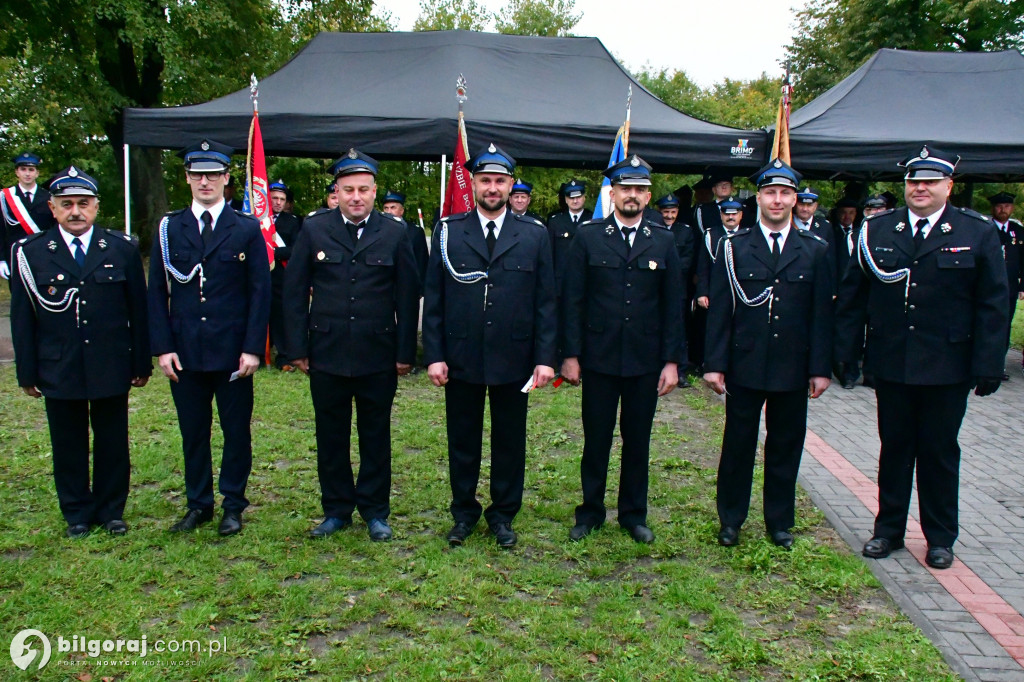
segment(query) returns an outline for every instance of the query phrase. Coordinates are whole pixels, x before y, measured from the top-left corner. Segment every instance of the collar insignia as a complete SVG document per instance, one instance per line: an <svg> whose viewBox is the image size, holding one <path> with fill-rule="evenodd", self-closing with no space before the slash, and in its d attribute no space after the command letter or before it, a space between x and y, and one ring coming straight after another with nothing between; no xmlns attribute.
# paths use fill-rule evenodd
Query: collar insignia
<svg viewBox="0 0 1024 682"><path fill-rule="evenodd" d="M47 244L48 251L55 252L57 248L57 244L54 240L50 240Z"/></svg>
<svg viewBox="0 0 1024 682"><path fill-rule="evenodd" d="M645 226L642 231L644 236L646 237L650 237L651 236L651 232L649 228Z"/></svg>
<svg viewBox="0 0 1024 682"><path fill-rule="evenodd" d="M99 239L97 243L99 247L101 250L105 250L107 247L107 242L103 239Z"/></svg>
<svg viewBox="0 0 1024 682"><path fill-rule="evenodd" d="M906 228L906 224L905 223L901 221L893 228L897 232L901 232Z"/></svg>
<svg viewBox="0 0 1024 682"><path fill-rule="evenodd" d="M952 226L947 222L942 224L940 228L942 233L945 234L949 233L952 229Z"/></svg>
<svg viewBox="0 0 1024 682"><path fill-rule="evenodd" d="M611 225L607 225L605 230L606 234L611 235L615 232L615 228Z"/></svg>

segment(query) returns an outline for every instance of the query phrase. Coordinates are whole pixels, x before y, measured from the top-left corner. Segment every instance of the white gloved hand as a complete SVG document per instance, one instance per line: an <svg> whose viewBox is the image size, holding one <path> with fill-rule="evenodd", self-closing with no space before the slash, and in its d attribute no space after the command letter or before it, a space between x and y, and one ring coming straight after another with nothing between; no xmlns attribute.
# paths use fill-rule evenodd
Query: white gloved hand
<svg viewBox="0 0 1024 682"><path fill-rule="evenodd" d="M0 277L6 280L10 278L10 270L8 265L6 261L0 261Z"/></svg>

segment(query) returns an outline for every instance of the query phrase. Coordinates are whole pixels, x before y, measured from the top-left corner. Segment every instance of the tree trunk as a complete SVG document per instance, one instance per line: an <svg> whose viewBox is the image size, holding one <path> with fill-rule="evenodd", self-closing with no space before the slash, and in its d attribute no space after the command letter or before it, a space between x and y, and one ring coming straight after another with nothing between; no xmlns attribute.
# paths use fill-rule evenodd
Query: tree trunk
<svg viewBox="0 0 1024 682"><path fill-rule="evenodd" d="M138 235L143 255L148 254L159 218L168 211L168 203L162 170L162 150L155 148L132 147L130 155L131 161L132 233Z"/></svg>

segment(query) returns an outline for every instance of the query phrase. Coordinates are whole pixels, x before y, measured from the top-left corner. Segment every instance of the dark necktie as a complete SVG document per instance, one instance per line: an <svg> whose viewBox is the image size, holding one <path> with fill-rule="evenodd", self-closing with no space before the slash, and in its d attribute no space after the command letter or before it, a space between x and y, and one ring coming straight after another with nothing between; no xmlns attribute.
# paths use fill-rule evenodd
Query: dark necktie
<svg viewBox="0 0 1024 682"><path fill-rule="evenodd" d="M23 192L23 196L24 202L26 207L30 206L32 201L32 193L28 191Z"/></svg>
<svg viewBox="0 0 1024 682"><path fill-rule="evenodd" d="M486 226L487 229L486 240L489 255L493 256L493 254L497 238L495 233L496 225L495 221L489 221Z"/></svg>
<svg viewBox="0 0 1024 682"><path fill-rule="evenodd" d="M929 223L928 219L922 217L916 224L916 231L914 237L915 250L919 250L921 249L925 239L925 229Z"/></svg>
<svg viewBox="0 0 1024 682"><path fill-rule="evenodd" d="M86 256L83 244L78 237L73 238L71 243L75 248L73 256L79 267L84 267Z"/></svg>
<svg viewBox="0 0 1024 682"><path fill-rule="evenodd" d="M770 235L772 242L771 254L773 267L777 267L781 252L779 241L781 234L777 232L772 232Z"/></svg>
<svg viewBox="0 0 1024 682"><path fill-rule="evenodd" d="M212 223L213 225L212 214L208 211L204 211L201 216L202 223L203 223L201 235L204 245L208 245L213 236L213 230Z"/></svg>
<svg viewBox="0 0 1024 682"><path fill-rule="evenodd" d="M347 227L353 243L357 243L359 236L359 231L365 224L365 222L355 223L350 222L346 222Z"/></svg>
<svg viewBox="0 0 1024 682"><path fill-rule="evenodd" d="M630 239L632 234L637 230L633 227L623 227L622 230L623 236L627 249L627 254L631 249L631 243Z"/></svg>
<svg viewBox="0 0 1024 682"><path fill-rule="evenodd" d="M577 215L573 215L572 217L572 221L574 225L577 225L578 223L579 216Z"/></svg>

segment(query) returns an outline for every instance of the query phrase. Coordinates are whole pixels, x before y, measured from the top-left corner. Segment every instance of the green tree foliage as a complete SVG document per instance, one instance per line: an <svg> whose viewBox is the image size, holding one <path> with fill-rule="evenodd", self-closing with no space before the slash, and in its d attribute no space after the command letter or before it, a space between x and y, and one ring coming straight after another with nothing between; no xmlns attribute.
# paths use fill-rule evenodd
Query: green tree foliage
<svg viewBox="0 0 1024 682"><path fill-rule="evenodd" d="M582 14L574 14L576 0L550 0L542 2L538 0L510 0L499 12L495 18L497 32L504 34L543 36L570 36L572 30L582 18Z"/></svg>
<svg viewBox="0 0 1024 682"><path fill-rule="evenodd" d="M442 30L468 30L483 31L487 29L490 22L490 16L483 5L474 0L421 0L420 5L421 13L413 25L413 31Z"/></svg>
<svg viewBox="0 0 1024 682"><path fill-rule="evenodd" d="M851 73L880 48L935 51L969 51L1018 49L1024 45L1024 0L810 0L805 8L797 13L797 23L793 41L786 49L796 78L795 103L799 105L810 101Z"/></svg>

